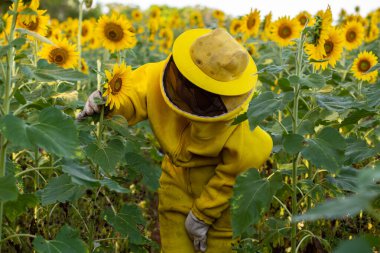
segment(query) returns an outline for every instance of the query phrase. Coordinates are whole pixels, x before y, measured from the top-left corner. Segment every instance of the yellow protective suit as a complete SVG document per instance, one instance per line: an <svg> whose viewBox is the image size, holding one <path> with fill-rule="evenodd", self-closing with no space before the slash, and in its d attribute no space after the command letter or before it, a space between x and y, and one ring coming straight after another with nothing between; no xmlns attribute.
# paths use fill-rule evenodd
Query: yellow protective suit
<svg viewBox="0 0 380 253"><path fill-rule="evenodd" d="M231 252L232 233L230 219L229 199L232 195L232 188L238 174L250 168L259 168L269 156L272 148L272 141L269 135L258 127L252 132L247 121L236 125L231 125L232 120L239 114L246 110L252 94L247 96L244 102L222 115L214 117L206 117L196 116L180 109L169 100L163 87L163 75L168 59L162 62L146 64L133 71L131 84L128 88L128 100L120 109L112 111L112 115L119 114L124 116L131 125L148 118L152 129L165 154L162 164L162 174L160 179L159 198L159 218L162 248L163 253L190 253L194 252L192 241L188 237L185 228L185 219L191 209L197 218L211 225L208 233L207 252L212 253Z"/></svg>

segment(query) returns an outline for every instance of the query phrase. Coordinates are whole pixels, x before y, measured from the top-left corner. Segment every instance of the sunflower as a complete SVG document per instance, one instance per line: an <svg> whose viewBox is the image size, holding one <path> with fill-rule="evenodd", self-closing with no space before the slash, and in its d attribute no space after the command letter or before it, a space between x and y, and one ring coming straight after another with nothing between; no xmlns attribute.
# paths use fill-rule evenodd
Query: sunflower
<svg viewBox="0 0 380 253"><path fill-rule="evenodd" d="M364 51L360 53L354 61L351 70L352 71L355 78L359 80L373 82L375 81L378 74L378 71L376 70L368 72L370 69L378 63L378 57L372 52L370 52Z"/></svg>
<svg viewBox="0 0 380 253"><path fill-rule="evenodd" d="M345 45L346 49L350 51L359 47L362 43L364 39L364 28L361 23L360 23L356 21L350 21L344 26L343 30L345 41Z"/></svg>
<svg viewBox="0 0 380 253"><path fill-rule="evenodd" d="M225 13L223 11L219 10L214 10L212 14L213 17L219 21L219 23L224 21L225 17Z"/></svg>
<svg viewBox="0 0 380 253"><path fill-rule="evenodd" d="M93 30L96 24L95 24L90 20L84 20L82 23L81 39L82 43L84 43L90 40L92 36Z"/></svg>
<svg viewBox="0 0 380 253"><path fill-rule="evenodd" d="M257 36L259 31L260 23L260 10L259 12L256 8L252 13L252 11L242 19L242 22L243 24L241 28L241 32L248 36Z"/></svg>
<svg viewBox="0 0 380 253"><path fill-rule="evenodd" d="M122 50L128 48L132 48L136 43L135 33L131 32L131 25L128 21L124 16L114 14L110 17L105 15L101 16L98 21L98 25L96 29L96 34L103 46L113 52L117 50Z"/></svg>
<svg viewBox="0 0 380 253"><path fill-rule="evenodd" d="M104 86L106 90L102 96L107 97L106 104L111 110L115 106L118 110L122 104L123 105L128 98L127 95L128 84L131 82L131 75L132 71L131 66L126 66L125 63L119 64L121 65L115 64L113 67L113 72L111 73L107 70L105 71L107 82Z"/></svg>
<svg viewBox="0 0 380 253"><path fill-rule="evenodd" d="M20 13L26 9L29 8L33 11L36 12L39 7L39 0L22 0L21 2L20 0L17 10L17 12ZM30 15L20 14L18 18L20 21L20 22L28 24L30 22L36 22L36 16L38 15ZM14 3L10 6L10 10L13 11L15 10L15 5Z"/></svg>
<svg viewBox="0 0 380 253"><path fill-rule="evenodd" d="M263 23L263 30L260 34L260 38L264 41L266 41L270 38L271 32L272 17L272 13L271 12L265 16Z"/></svg>
<svg viewBox="0 0 380 253"><path fill-rule="evenodd" d="M75 49L75 46L71 44L65 39L60 40L56 40L54 39L53 41L54 45L46 44L43 47L39 54L40 57L47 60L49 63L53 63L63 68L73 68L77 66L78 62L78 53Z"/></svg>
<svg viewBox="0 0 380 253"><path fill-rule="evenodd" d="M190 14L190 26L193 27L197 27L201 28L204 27L203 17L202 16L201 12L197 11L192 11Z"/></svg>
<svg viewBox="0 0 380 253"><path fill-rule="evenodd" d="M236 35L236 34L240 33L242 25L242 21L239 19L232 19L231 23L230 24L230 32L232 35Z"/></svg>
<svg viewBox="0 0 380 253"><path fill-rule="evenodd" d="M311 15L311 14L306 11L303 11L299 13L296 17L296 18L299 22L302 27L304 27L306 23L306 21L308 26L309 26L313 25L314 21L314 20Z"/></svg>
<svg viewBox="0 0 380 253"><path fill-rule="evenodd" d="M81 58L81 72L85 74L88 74L89 72L89 68L87 63L85 59L83 58Z"/></svg>
<svg viewBox="0 0 380 253"><path fill-rule="evenodd" d="M292 40L298 37L299 37L300 31L301 31L301 27L299 23L296 19L290 19L288 16L280 18L278 20L273 23L272 22L271 31L271 39L275 42L281 47L283 47L294 44Z"/></svg>
<svg viewBox="0 0 380 253"><path fill-rule="evenodd" d="M131 15L133 20L139 22L137 21L141 21L143 17L143 15L141 11L137 9L136 9L132 11Z"/></svg>
<svg viewBox="0 0 380 253"><path fill-rule="evenodd" d="M332 15L330 6L329 5L325 12L323 12L319 15L317 17L316 21L315 26L317 30L315 35L315 45L321 44L323 48L324 42L325 41L328 35L327 35L329 30L332 26Z"/></svg>
<svg viewBox="0 0 380 253"><path fill-rule="evenodd" d="M155 19L159 19L160 17L161 11L159 7L157 6L153 6L153 8L152 6L149 14L150 18Z"/></svg>
<svg viewBox="0 0 380 253"><path fill-rule="evenodd" d="M249 54L254 57L258 57L259 55L257 50L254 44L252 43L250 43L245 46Z"/></svg>
<svg viewBox="0 0 380 253"><path fill-rule="evenodd" d="M47 26L49 22L49 16L45 15L46 10L36 10L37 15L28 15L20 14L17 19L17 23L18 27L26 29L37 33L43 36L45 36L48 28ZM28 16L34 16L34 22L32 19L27 17Z"/></svg>
<svg viewBox="0 0 380 253"><path fill-rule="evenodd" d="M313 62L313 64L317 70L320 69L325 70L327 67L329 65L334 68L336 64L337 60L339 60L343 51L344 42L341 31L335 28L331 28L328 32L327 37L324 43L324 49L322 53L317 47L313 45L305 50L309 55L309 59L319 60L321 62Z"/></svg>
<svg viewBox="0 0 380 253"><path fill-rule="evenodd" d="M370 20L368 25L365 29L365 36L364 38L365 42L369 43L375 40L379 37L379 29L377 25L377 17L373 14L369 15L369 17Z"/></svg>

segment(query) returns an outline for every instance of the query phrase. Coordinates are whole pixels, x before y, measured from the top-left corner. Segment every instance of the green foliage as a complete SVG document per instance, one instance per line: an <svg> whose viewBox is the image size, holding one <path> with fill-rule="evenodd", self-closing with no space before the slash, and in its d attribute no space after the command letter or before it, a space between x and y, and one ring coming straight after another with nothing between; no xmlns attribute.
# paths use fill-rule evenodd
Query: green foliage
<svg viewBox="0 0 380 253"><path fill-rule="evenodd" d="M38 114L38 119L32 122L28 123L23 120L12 115L6 115L0 124L0 129L7 138L15 144L33 149L40 147L57 155L68 156L72 156L78 145L77 131L73 120L56 108L51 107L43 110Z"/></svg>
<svg viewBox="0 0 380 253"><path fill-rule="evenodd" d="M16 186L16 178L12 175L8 175L6 176L0 177L0 200L1 202L12 201L16 200L18 195L18 190Z"/></svg>
<svg viewBox="0 0 380 253"><path fill-rule="evenodd" d="M78 231L66 225L61 228L61 229L54 240L47 240L39 235L33 240L33 245L36 252L41 253L87 253L89 252L84 242L80 238Z"/></svg>
<svg viewBox="0 0 380 253"><path fill-rule="evenodd" d="M237 237L247 230L250 225L255 224L259 221L263 213L267 211L272 200L273 195L282 187L282 178L280 173L276 173L267 178L262 178L257 170L252 169L242 174L238 177L234 186L234 195L231 204L232 218L232 225L234 237Z"/></svg>
<svg viewBox="0 0 380 253"><path fill-rule="evenodd" d="M121 209L119 213L115 213L109 208L104 211L104 219L114 227L122 236L126 237L128 236L130 243L135 244L143 244L148 242L148 239L144 237L142 231L140 231L139 226L147 223L143 217L141 212L137 206L130 204L125 204Z"/></svg>
<svg viewBox="0 0 380 253"><path fill-rule="evenodd" d="M43 189L37 192L37 193L41 200L42 205L47 205L52 204L58 201L59 202L74 201L80 198L83 194L85 188L72 182L71 177L66 174L60 175L62 176L52 178L49 182L47 186Z"/></svg>

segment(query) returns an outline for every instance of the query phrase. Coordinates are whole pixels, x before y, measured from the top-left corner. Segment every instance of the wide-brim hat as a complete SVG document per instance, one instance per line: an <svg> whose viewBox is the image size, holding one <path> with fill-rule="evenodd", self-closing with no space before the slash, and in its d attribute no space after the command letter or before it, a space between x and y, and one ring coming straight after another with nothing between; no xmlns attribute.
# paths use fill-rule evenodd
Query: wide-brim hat
<svg viewBox="0 0 380 253"><path fill-rule="evenodd" d="M255 87L258 78L257 73L257 68L252 58L244 47L240 45L237 41L222 28L218 28L214 30L208 29L191 29L181 34L175 41L173 45L173 59L180 72L190 81L195 85L203 89L216 94L227 96L234 96L241 95L250 91Z"/></svg>

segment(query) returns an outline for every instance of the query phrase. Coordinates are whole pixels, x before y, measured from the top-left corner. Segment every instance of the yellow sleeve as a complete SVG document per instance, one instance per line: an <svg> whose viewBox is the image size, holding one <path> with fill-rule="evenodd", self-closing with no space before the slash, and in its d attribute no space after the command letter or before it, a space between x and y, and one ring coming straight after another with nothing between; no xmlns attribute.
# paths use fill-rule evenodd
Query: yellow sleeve
<svg viewBox="0 0 380 253"><path fill-rule="evenodd" d="M260 168L268 158L272 149L272 138L264 131L258 127L252 132L247 124L242 123L232 134L228 140L222 151L222 162L216 167L214 176L209 181L203 190L199 198L195 200L192 209L195 216L199 219L209 224L211 224L220 217L222 212L229 207L229 201L233 193L233 186L238 175L250 168Z"/></svg>
<svg viewBox="0 0 380 253"><path fill-rule="evenodd" d="M146 100L147 94L148 84L150 85L152 77L151 68L152 64L153 65L157 63L150 63L143 65L131 72L131 81L127 85L127 98L124 104L118 109L114 108L107 116L120 115L124 116L127 120L129 125L133 125L147 118L147 104Z"/></svg>

